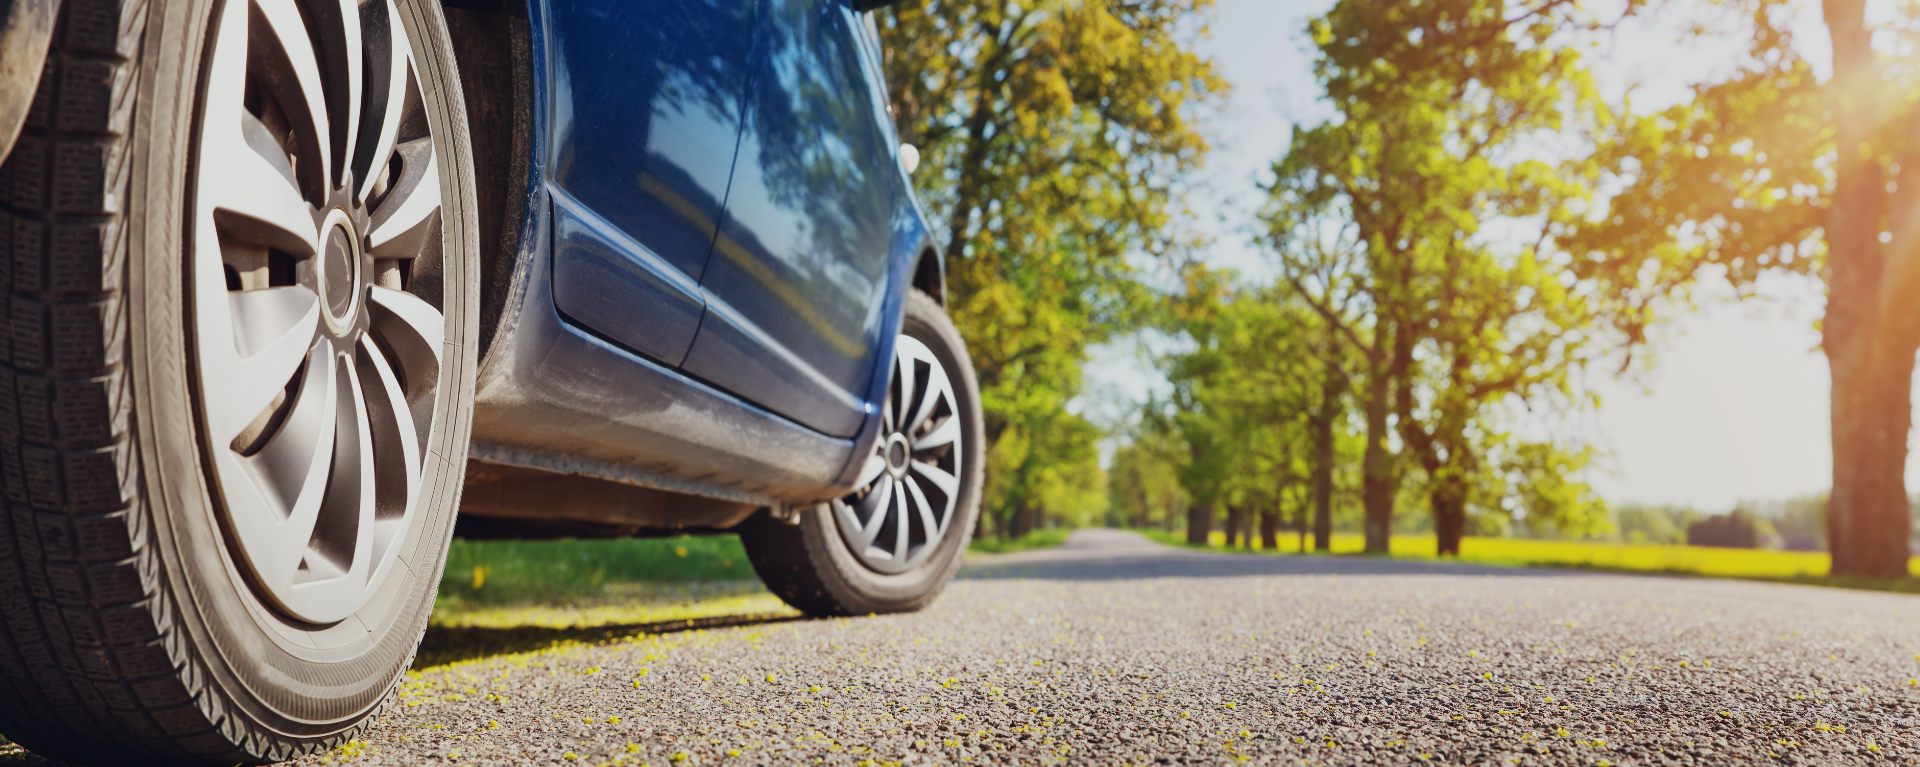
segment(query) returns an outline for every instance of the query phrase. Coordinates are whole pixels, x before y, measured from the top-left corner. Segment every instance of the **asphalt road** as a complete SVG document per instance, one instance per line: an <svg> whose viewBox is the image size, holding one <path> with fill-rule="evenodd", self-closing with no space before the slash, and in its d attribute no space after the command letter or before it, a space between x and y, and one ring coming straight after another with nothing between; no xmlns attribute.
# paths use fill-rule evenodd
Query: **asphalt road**
<svg viewBox="0 0 1920 767"><path fill-rule="evenodd" d="M1127 533L1083 530L1062 549L977 558L936 605L920 614L849 619L745 621L741 625L601 639L544 651L479 659L412 678L359 746L302 764L760 764L1078 763L1093 764L1608 764L1920 763L1920 597L1729 581L1607 575L1338 558L1207 554L1166 548Z"/></svg>

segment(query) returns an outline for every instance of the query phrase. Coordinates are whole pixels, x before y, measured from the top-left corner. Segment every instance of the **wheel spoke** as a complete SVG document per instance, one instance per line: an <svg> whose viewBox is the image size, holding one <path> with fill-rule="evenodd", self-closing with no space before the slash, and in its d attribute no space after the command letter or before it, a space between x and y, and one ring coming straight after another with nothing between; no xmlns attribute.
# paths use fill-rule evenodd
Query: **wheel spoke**
<svg viewBox="0 0 1920 767"><path fill-rule="evenodd" d="M855 488L865 488L887 468L887 462L885 458L876 453L869 456L854 484Z"/></svg>
<svg viewBox="0 0 1920 767"><path fill-rule="evenodd" d="M955 412L951 404L952 400L951 385L946 375L938 365L932 365L925 395L920 401L912 417L905 422L901 430L910 433L913 429L924 423L933 413L935 406L943 402L948 403L948 409Z"/></svg>
<svg viewBox="0 0 1920 767"><path fill-rule="evenodd" d="M895 562L904 562L907 557L909 541L909 510L908 493L903 492L894 492L894 502L892 506L896 520L895 540L892 555Z"/></svg>
<svg viewBox="0 0 1920 767"><path fill-rule="evenodd" d="M325 477L337 414L336 380L331 371L331 349L329 343L315 343L306 358L305 372L290 411L279 429L260 451L247 458L251 474L256 477L274 505L279 517L294 520L296 525L308 509L318 506L318 493L312 492Z"/></svg>
<svg viewBox="0 0 1920 767"><path fill-rule="evenodd" d="M370 289L371 329L392 351L396 372L403 384L408 403L417 403L437 390L445 332L445 318L437 309L411 293L374 286Z"/></svg>
<svg viewBox="0 0 1920 767"><path fill-rule="evenodd" d="M937 519L931 504L919 487L917 481L910 477L903 482L907 487L909 495L918 514L926 534L925 546L931 546L936 545L945 531L942 522Z"/></svg>
<svg viewBox="0 0 1920 767"><path fill-rule="evenodd" d="M302 195L292 167L266 127L250 113L241 110L238 119L241 142L214 156L206 157L200 165L200 178L209 203L213 206L215 222L222 240L275 247L297 256L310 256L317 251L317 231L311 208Z"/></svg>
<svg viewBox="0 0 1920 767"><path fill-rule="evenodd" d="M359 357L360 383L368 406L367 410L378 489L376 499L373 562L382 562L393 536L383 534L399 527L411 516L417 503L421 469L421 434L415 428L403 388L381 349L369 338L363 337L360 342Z"/></svg>
<svg viewBox="0 0 1920 767"><path fill-rule="evenodd" d="M883 475L879 485L862 505L869 511L864 524L859 530L858 541L859 547L863 548L872 544L883 527L894 495L894 483L891 477Z"/></svg>
<svg viewBox="0 0 1920 767"><path fill-rule="evenodd" d="M228 309L227 319L232 331L233 355L222 354L220 349L208 349L212 357L224 363L222 374L207 381L209 430L216 444L223 444L249 425L284 389L303 364L311 366L309 358L320 327L318 297L303 287L289 287L227 293L222 297Z"/></svg>
<svg viewBox="0 0 1920 767"><path fill-rule="evenodd" d="M349 358L344 354L334 356L331 373L336 377L337 413L329 453L331 469L301 561L292 564L294 587L312 589L328 583L349 579L366 560L371 525L373 489L372 451L363 394Z"/></svg>
<svg viewBox="0 0 1920 767"><path fill-rule="evenodd" d="M911 470L927 480L942 492L950 501L957 496L959 481L956 476L929 463L915 461L910 463Z"/></svg>
<svg viewBox="0 0 1920 767"><path fill-rule="evenodd" d="M315 526L329 473L339 405L329 343L315 343L301 388L283 425L260 452L244 457L230 451L216 451L215 460L218 465L233 465L237 471L223 472L225 505L238 537L244 542L243 553L256 573L275 591L290 587L295 567Z"/></svg>
<svg viewBox="0 0 1920 767"><path fill-rule="evenodd" d="M958 415L948 417L943 423L917 441L913 443L912 448L915 452L919 452L951 444L958 438L960 430Z"/></svg>
<svg viewBox="0 0 1920 767"><path fill-rule="evenodd" d="M363 32L370 41L365 76L368 96L379 96L381 100L370 104L361 116L360 146L353 160L353 166L359 174L355 198L363 202L368 200L395 147L405 101L408 81L411 76L410 51L392 31L398 17L390 0L376 0L361 7Z"/></svg>
<svg viewBox="0 0 1920 767"><path fill-rule="evenodd" d="M899 422L899 418L914 411L912 400L915 390L915 366L912 358L902 355L896 355L896 380L898 387L898 403L894 410L895 422L888 425L894 431L904 431L908 424Z"/></svg>
<svg viewBox="0 0 1920 767"><path fill-rule="evenodd" d="M327 84L325 98L330 115L346 118L332 122L332 133L326 137L330 142L330 156L339 160L329 167L328 183L331 187L347 182L346 174L356 146L357 134L360 129L365 84L366 53L362 30L362 14L355 0L321 0L308 3L309 17L316 27L311 33L317 37L327 65L325 71L334 76Z"/></svg>
<svg viewBox="0 0 1920 767"><path fill-rule="evenodd" d="M323 82L313 46L303 19L293 0L255 0L254 6L259 12L256 17L266 25L272 55L278 58L268 66L265 79L288 118L293 121L293 129L302 147L314 153L318 163L314 176L319 179L335 178L331 149L332 137ZM285 67L285 72L271 71Z"/></svg>
<svg viewBox="0 0 1920 767"><path fill-rule="evenodd" d="M368 238L370 246L374 250L426 223L429 216L439 209L441 202L437 156L430 137L397 144L395 149L402 161L401 177L393 182L393 188L373 213L371 228Z"/></svg>

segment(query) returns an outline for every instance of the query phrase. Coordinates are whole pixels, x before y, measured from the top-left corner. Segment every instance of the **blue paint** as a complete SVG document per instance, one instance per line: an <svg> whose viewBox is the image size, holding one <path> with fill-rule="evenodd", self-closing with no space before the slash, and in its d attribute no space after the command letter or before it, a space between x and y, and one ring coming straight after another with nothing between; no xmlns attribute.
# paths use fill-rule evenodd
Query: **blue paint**
<svg viewBox="0 0 1920 767"><path fill-rule="evenodd" d="M481 370L474 438L497 444L632 465L784 498L816 498L843 493L878 434L877 414L915 265L931 249L929 229L898 161L870 20L834 0L532 0L535 108L528 213L510 306Z"/></svg>
<svg viewBox="0 0 1920 767"><path fill-rule="evenodd" d="M700 280L722 210L737 141L757 21L754 3L728 0L552 0L547 25L551 79L549 184L575 201L589 219L607 222L621 235L610 240L640 248L587 248L555 254L556 299L566 315L637 351L677 365L692 337L679 338L683 307L678 301L659 302L660 294L648 288L671 283L675 275L657 273L663 265L694 281ZM644 330L658 325L659 335Z"/></svg>
<svg viewBox="0 0 1920 767"><path fill-rule="evenodd" d="M860 411L845 406L871 377L887 288L891 215L899 190L892 134L873 95L880 87L868 73L858 32L865 21L835 0L764 0L762 40L754 62L745 119L724 221L701 284L712 298L726 304L761 332L749 337L704 331L722 320L711 315L686 363L690 372L822 431L845 437L857 430ZM756 364L738 364L740 357L752 358ZM708 350L724 343L735 348Z"/></svg>

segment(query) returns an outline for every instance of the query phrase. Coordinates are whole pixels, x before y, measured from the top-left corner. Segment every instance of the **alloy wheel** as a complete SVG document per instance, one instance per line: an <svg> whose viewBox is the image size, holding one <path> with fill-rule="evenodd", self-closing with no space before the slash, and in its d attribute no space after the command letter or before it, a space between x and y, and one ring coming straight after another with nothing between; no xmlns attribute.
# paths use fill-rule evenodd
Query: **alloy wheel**
<svg viewBox="0 0 1920 767"><path fill-rule="evenodd" d="M189 297L201 426L231 557L263 600L297 621L327 625L351 617L380 589L416 520L436 407L444 339L440 169L406 32L391 0L228 0L216 15L194 158Z"/></svg>
<svg viewBox="0 0 1920 767"><path fill-rule="evenodd" d="M846 544L863 565L882 574L905 573L927 559L950 533L962 474L962 424L951 381L935 354L921 341L902 334L897 343L888 395L882 407L882 437L864 464L853 493L832 502L833 517Z"/></svg>

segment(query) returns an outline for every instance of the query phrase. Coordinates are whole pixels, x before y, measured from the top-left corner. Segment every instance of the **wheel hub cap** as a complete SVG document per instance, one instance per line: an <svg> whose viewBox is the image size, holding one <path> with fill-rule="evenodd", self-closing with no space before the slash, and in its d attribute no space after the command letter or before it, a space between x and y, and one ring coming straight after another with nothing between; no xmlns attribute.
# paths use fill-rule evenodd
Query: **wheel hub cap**
<svg viewBox="0 0 1920 767"><path fill-rule="evenodd" d="M863 565L882 574L901 574L926 561L948 535L957 503L962 473L961 424L952 385L939 360L925 344L904 334L898 340L889 391L881 412L883 437L863 466L855 492L832 502L834 519L844 541Z"/></svg>
<svg viewBox="0 0 1920 767"><path fill-rule="evenodd" d="M887 439L885 451L889 473L897 480L904 476L907 470L910 456L910 449L903 434L895 433Z"/></svg>
<svg viewBox="0 0 1920 767"><path fill-rule="evenodd" d="M433 120L425 108L406 33L392 0L252 0L225 3L214 20L193 168L188 303L201 427L215 509L226 532L229 558L263 602L295 621L326 626L352 617L397 574L413 569L406 544L420 519L426 463L436 430L445 323L440 296L459 295L445 280L438 223L442 201Z"/></svg>
<svg viewBox="0 0 1920 767"><path fill-rule="evenodd" d="M325 226L326 236L323 257L317 260L320 271L318 282L323 289L327 309L326 316L330 330L337 334L345 333L350 329L360 290L360 255L359 240L353 231L350 218L345 211L335 209L330 212Z"/></svg>

